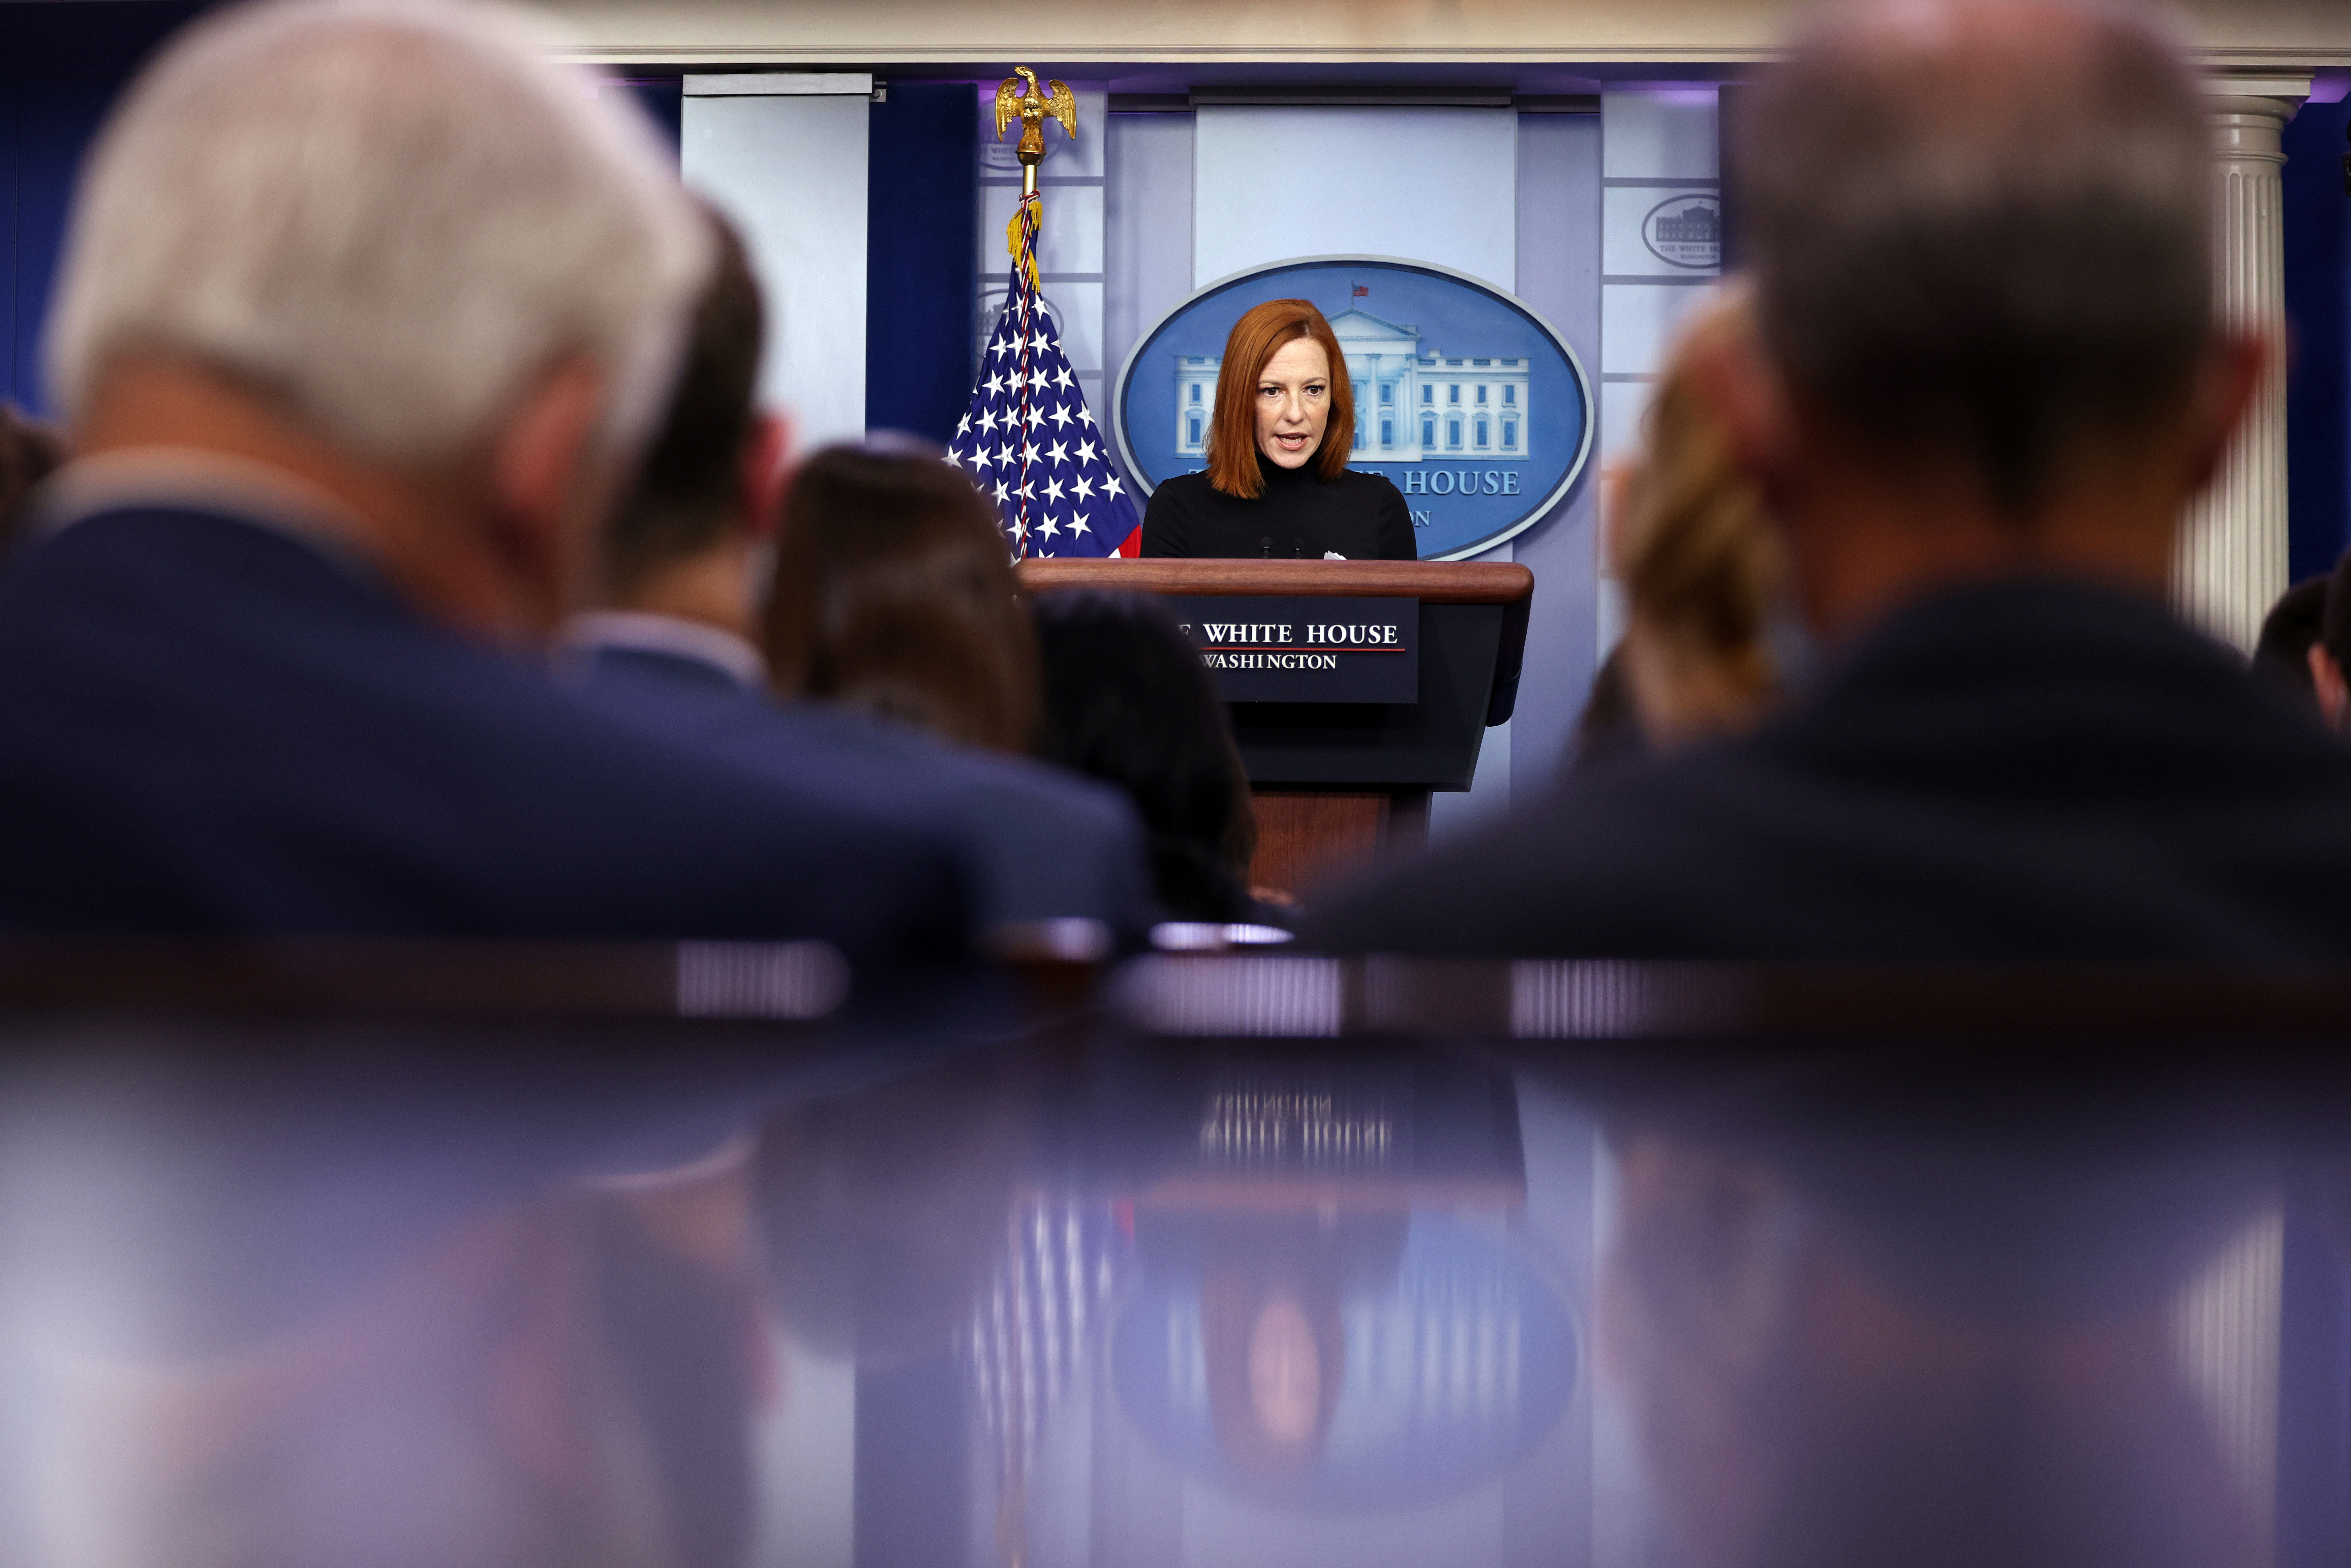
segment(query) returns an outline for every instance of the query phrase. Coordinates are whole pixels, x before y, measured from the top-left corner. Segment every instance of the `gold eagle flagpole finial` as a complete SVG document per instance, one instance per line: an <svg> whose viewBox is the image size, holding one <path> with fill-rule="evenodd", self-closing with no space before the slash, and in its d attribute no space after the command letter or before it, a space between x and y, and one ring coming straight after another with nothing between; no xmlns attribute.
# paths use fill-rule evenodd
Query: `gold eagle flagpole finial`
<svg viewBox="0 0 2351 1568"><path fill-rule="evenodd" d="M1037 189L1037 168L1046 154L1043 124L1048 118L1058 120L1070 139L1077 135L1077 113L1074 96L1064 82L1054 78L1040 86L1034 71L1020 66L998 86L996 100L996 130L1000 141L1017 120L1023 129L1015 152L1023 171L1022 201L1008 228L1008 247L1016 258L1023 256L1022 232L1024 221L1033 226L1042 216ZM1033 247L1027 256L1029 269L1035 271Z"/></svg>

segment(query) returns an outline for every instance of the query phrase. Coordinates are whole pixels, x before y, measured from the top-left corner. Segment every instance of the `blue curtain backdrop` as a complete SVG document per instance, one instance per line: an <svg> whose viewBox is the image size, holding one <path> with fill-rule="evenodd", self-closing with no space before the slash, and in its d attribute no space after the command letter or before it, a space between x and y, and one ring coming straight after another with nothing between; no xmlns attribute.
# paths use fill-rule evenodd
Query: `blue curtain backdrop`
<svg viewBox="0 0 2351 1568"><path fill-rule="evenodd" d="M952 434L970 395L977 350L976 294L978 130L977 89L969 83L889 84L885 99L871 107L869 163L866 424L870 430L904 430L943 444Z"/></svg>
<svg viewBox="0 0 2351 1568"><path fill-rule="evenodd" d="M2351 198L2346 128L2351 128L2351 102L2305 104L2285 129L2283 185L2285 300L2292 339L2288 399L2290 566L2294 580L2328 570L2351 540Z"/></svg>

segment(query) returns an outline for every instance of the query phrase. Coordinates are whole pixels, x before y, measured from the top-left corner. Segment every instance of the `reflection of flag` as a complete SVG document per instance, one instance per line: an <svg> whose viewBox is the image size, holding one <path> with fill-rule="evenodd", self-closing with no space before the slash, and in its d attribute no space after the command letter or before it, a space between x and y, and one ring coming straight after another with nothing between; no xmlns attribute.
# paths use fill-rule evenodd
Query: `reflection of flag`
<svg viewBox="0 0 2351 1568"><path fill-rule="evenodd" d="M1367 286L1358 284L1353 286L1351 298L1368 298L1370 291Z"/></svg>
<svg viewBox="0 0 2351 1568"><path fill-rule="evenodd" d="M970 404L949 445L947 460L962 468L995 503L1015 558L1133 556L1139 551L1139 525L1123 483L1109 464L1106 440L1089 412L1061 346L1051 316L1040 304L1034 258L1038 203L1025 197L1014 222L1020 240L1005 306L989 337Z"/></svg>
<svg viewBox="0 0 2351 1568"><path fill-rule="evenodd" d="M1028 1557L1025 1516L1029 1470L1049 1423L1081 1371L1099 1359L1104 1310L1125 1270L1132 1224L1122 1227L1107 1203L1040 1196L1022 1203L1013 1215L1008 1251L968 1322L960 1343L981 1425L996 1449L999 1488L998 1540L1005 1560L1018 1564Z"/></svg>

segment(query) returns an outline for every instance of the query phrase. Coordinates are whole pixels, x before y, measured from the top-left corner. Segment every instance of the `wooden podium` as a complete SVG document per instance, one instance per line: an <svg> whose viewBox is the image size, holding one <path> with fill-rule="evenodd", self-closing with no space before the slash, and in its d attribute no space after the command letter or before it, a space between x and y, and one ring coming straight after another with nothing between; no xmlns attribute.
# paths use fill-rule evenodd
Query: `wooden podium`
<svg viewBox="0 0 2351 1568"><path fill-rule="evenodd" d="M1081 588L1142 591L1165 596L1416 599L1419 601L1418 700L1412 703L1235 702L1228 705L1256 803L1260 833L1252 878L1258 884L1293 893L1362 865L1389 848L1413 848L1425 841L1430 793L1470 787L1486 727L1508 721L1515 704L1533 584L1530 569L1511 563L1167 559L1031 559L1020 563L1021 580L1032 591Z"/></svg>

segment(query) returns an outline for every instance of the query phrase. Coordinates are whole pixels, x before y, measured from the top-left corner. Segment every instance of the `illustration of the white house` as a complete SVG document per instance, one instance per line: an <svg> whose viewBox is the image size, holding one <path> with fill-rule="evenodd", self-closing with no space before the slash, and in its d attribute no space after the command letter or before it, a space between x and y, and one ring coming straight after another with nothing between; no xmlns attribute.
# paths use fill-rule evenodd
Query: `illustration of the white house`
<svg viewBox="0 0 2351 1568"><path fill-rule="evenodd" d="M1329 319L1349 369L1355 405L1354 454L1360 461L1405 464L1459 455L1502 461L1525 460L1530 361L1522 357L1446 357L1423 348L1417 327L1389 322L1356 308ZM1181 456L1202 456L1214 405L1220 356L1177 356L1176 450Z"/></svg>
<svg viewBox="0 0 2351 1568"><path fill-rule="evenodd" d="M1667 212L1656 216L1654 225L1654 238L1657 244L1719 246L1721 240L1720 214L1718 207L1701 203L1693 203L1677 211Z"/></svg>

